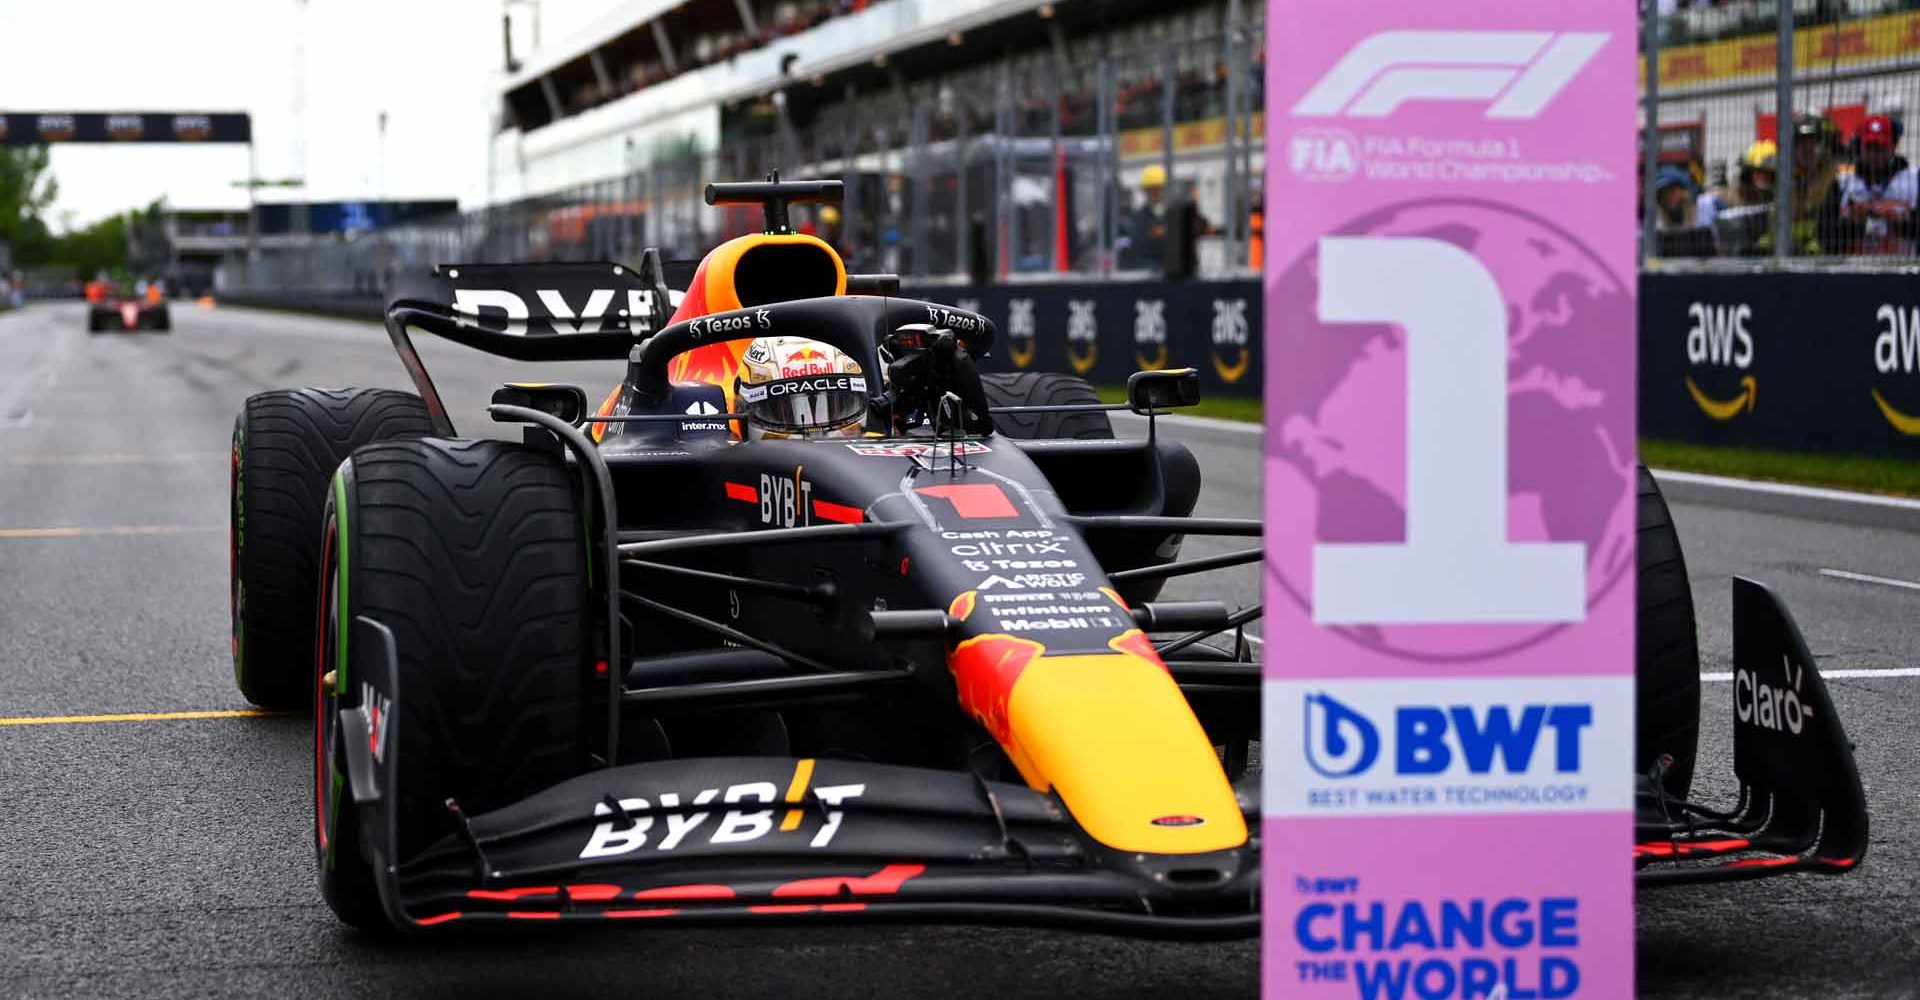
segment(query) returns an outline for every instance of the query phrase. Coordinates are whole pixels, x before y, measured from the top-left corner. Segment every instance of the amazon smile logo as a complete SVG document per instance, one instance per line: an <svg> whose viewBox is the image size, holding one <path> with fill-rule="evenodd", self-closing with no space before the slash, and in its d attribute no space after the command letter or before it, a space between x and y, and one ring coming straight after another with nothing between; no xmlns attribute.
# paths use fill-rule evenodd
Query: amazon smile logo
<svg viewBox="0 0 1920 1000"><path fill-rule="evenodd" d="M1032 298L1012 298L1009 302L1007 337L1009 356L1015 368L1025 370L1034 360L1037 350L1035 303Z"/></svg>
<svg viewBox="0 0 1920 1000"><path fill-rule="evenodd" d="M1723 400L1714 398L1701 389L1690 375L1683 380L1690 394L1703 413L1716 420L1728 421L1743 411L1752 413L1757 399L1757 381L1752 375L1746 375L1740 379L1741 392L1729 399Z"/></svg>
<svg viewBox="0 0 1920 1000"><path fill-rule="evenodd" d="M1213 317L1210 330L1213 347L1212 361L1216 372L1225 383L1233 384L1246 374L1251 362L1249 322L1246 315L1248 300L1244 298L1225 299L1217 298L1212 301Z"/></svg>
<svg viewBox="0 0 1920 1000"><path fill-rule="evenodd" d="M1754 320L1751 305L1741 303L1724 305L1695 302L1690 304L1687 311L1690 323L1685 343L1688 360L1695 372L1684 377L1684 383L1693 401L1706 416L1717 421L1730 421L1742 413L1753 413L1757 403L1757 379L1747 372L1755 357L1755 342L1748 325ZM1700 380L1715 382L1706 375L1725 368L1739 373L1738 392L1724 399L1702 387Z"/></svg>
<svg viewBox="0 0 1920 1000"><path fill-rule="evenodd" d="M1885 390L1899 384L1906 392L1895 391L1896 398L1905 395L1912 396L1914 387L1920 387L1920 358L1920 308L1900 308L1890 304L1882 304L1874 316L1881 325L1874 342L1874 364L1882 384L1871 389L1870 393L1882 417L1900 434L1920 437L1920 415L1904 411L1888 398Z"/></svg>
<svg viewBox="0 0 1920 1000"><path fill-rule="evenodd" d="M1135 301L1134 339L1136 346L1136 362L1142 370L1159 370L1167 367L1169 360L1164 299L1143 299Z"/></svg>
<svg viewBox="0 0 1920 1000"><path fill-rule="evenodd" d="M1084 375L1090 371L1097 362L1098 325L1095 310L1096 300L1068 300L1068 316L1066 334L1069 361L1076 373Z"/></svg>

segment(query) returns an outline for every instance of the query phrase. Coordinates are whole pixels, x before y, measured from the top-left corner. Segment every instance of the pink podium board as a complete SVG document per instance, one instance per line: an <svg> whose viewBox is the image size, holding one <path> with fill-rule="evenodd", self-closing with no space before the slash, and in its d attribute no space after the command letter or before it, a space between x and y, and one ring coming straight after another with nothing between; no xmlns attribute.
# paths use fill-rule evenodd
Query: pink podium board
<svg viewBox="0 0 1920 1000"><path fill-rule="evenodd" d="M1492 4L1467 0L1290 0L1269 5L1266 105L1266 608L1263 824L1266 996L1316 998L1630 997L1633 989L1632 780L1635 534L1635 6L1623 3Z"/></svg>

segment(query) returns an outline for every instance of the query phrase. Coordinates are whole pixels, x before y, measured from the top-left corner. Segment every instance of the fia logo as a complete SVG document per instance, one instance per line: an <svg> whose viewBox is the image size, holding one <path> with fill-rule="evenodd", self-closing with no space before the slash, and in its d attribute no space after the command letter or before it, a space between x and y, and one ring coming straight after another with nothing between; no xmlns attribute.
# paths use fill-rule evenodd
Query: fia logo
<svg viewBox="0 0 1920 1000"><path fill-rule="evenodd" d="M1288 141L1288 165L1295 175L1310 181L1344 181L1355 175L1359 165L1359 142L1354 134L1344 129L1307 128L1296 132Z"/></svg>

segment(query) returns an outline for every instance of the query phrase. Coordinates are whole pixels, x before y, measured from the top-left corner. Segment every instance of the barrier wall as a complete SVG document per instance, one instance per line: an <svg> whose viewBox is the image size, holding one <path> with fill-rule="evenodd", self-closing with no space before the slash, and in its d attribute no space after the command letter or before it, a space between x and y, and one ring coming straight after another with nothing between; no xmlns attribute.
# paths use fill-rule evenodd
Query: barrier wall
<svg viewBox="0 0 1920 1000"><path fill-rule="evenodd" d="M1907 273L1652 273L1639 277L1639 427L1647 438L1713 445L1920 457L1920 280ZM1256 281L1223 282L1019 284L983 288L946 286L907 288L907 294L980 310L998 325L1003 336L991 369L1079 372L1098 384L1118 384L1140 367L1197 367L1208 395L1258 396L1261 391L1262 298ZM229 296L227 302L378 318L380 303L375 297L291 296Z"/></svg>
<svg viewBox="0 0 1920 1000"><path fill-rule="evenodd" d="M1920 458L1920 282L1910 273L1688 274L1643 274L1640 282L1639 423L1643 437L1703 444Z"/></svg>
<svg viewBox="0 0 1920 1000"><path fill-rule="evenodd" d="M1097 384L1120 384L1140 369L1195 367L1202 372L1203 394L1257 397L1261 391L1262 300L1258 281L1220 281L1015 284L985 287L907 287L904 293L980 312L997 324L1001 338L988 369L1074 372Z"/></svg>

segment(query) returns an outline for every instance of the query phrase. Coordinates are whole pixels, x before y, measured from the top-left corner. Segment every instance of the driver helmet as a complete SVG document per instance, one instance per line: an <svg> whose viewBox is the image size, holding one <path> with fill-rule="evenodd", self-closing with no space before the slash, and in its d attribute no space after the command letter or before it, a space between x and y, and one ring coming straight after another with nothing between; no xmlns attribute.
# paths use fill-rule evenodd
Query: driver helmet
<svg viewBox="0 0 1920 1000"><path fill-rule="evenodd" d="M861 432L867 404L867 384L859 364L835 347L801 337L777 336L755 339L744 353L735 384L735 400L740 413L747 417L745 435L749 440L818 437L857 437Z"/></svg>

